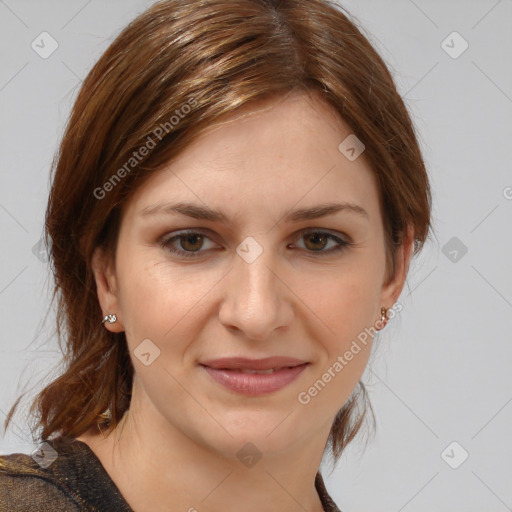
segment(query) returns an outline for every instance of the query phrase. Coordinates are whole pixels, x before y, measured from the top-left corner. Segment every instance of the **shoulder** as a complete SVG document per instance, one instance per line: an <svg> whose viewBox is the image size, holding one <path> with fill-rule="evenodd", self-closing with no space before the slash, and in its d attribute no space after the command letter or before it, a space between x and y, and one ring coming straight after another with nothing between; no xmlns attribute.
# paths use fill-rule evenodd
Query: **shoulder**
<svg viewBox="0 0 512 512"><path fill-rule="evenodd" d="M76 512L89 510L83 501L73 490L73 482L77 476L67 450L56 450L53 442L45 442L31 455L20 453L16 453L0 456L0 511L5 512L42 512L46 511L59 512Z"/></svg>

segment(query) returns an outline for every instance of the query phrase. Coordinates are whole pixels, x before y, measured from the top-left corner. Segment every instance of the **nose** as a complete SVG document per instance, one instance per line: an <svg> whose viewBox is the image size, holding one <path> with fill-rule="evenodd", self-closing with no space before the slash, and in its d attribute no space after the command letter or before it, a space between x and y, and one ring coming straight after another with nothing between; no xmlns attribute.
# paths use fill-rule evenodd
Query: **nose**
<svg viewBox="0 0 512 512"><path fill-rule="evenodd" d="M255 261L249 263L237 254L234 261L234 267L228 274L224 284L224 298L220 307L219 316L221 323L230 330L240 331L248 339L262 341L270 339L277 329L282 329L290 325L293 319L292 293L286 285L286 280L281 267L276 264L276 258L268 250L264 250Z"/></svg>

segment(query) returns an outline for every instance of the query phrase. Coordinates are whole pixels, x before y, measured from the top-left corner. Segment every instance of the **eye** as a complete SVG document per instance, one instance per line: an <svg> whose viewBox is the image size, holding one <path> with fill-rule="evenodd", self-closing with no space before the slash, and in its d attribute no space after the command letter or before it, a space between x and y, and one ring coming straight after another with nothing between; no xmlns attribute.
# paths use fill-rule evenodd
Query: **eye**
<svg viewBox="0 0 512 512"><path fill-rule="evenodd" d="M185 231L165 237L160 241L160 245L172 253L185 258L193 258L198 257L208 249L212 249L215 244L207 234L206 232L195 230L185 230ZM299 233L299 240L304 240L304 244L303 248L309 253L320 256L327 256L344 250L348 247L353 245L350 239L346 240L328 232L317 229L310 230Z"/></svg>
<svg viewBox="0 0 512 512"><path fill-rule="evenodd" d="M211 240L206 234L200 231L188 230L170 237L166 237L160 242L163 247L170 251L170 252L186 258L192 258L200 256L203 251L199 250L203 247L205 240ZM177 244L181 247L176 247Z"/></svg>
<svg viewBox="0 0 512 512"><path fill-rule="evenodd" d="M319 230L320 229L316 229L303 232L301 232L299 239L305 239L304 247L309 252L316 253L320 256L325 256L347 249L345 248L352 245L351 241L343 239L331 233ZM329 250L323 250L329 246L329 242L331 244Z"/></svg>

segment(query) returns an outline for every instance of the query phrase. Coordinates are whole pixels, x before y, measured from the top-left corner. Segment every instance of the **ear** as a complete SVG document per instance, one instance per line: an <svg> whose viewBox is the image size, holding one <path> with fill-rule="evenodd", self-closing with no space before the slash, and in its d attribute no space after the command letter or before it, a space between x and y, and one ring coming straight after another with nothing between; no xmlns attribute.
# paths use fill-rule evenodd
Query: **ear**
<svg viewBox="0 0 512 512"><path fill-rule="evenodd" d="M118 296L118 289L114 266L114 263L105 254L103 248L97 247L94 251L92 258L91 264L95 279L97 290L99 303L102 310L102 317L99 321L103 320L104 317L109 314L115 314L117 318L116 322L112 323L106 322L102 325L111 332L123 332L124 330Z"/></svg>
<svg viewBox="0 0 512 512"><path fill-rule="evenodd" d="M413 245L414 237L413 227L409 226L405 237L402 244L397 252L395 274L388 282L383 284L381 294L381 300L379 308L382 306L389 309L396 303L403 289L409 268Z"/></svg>

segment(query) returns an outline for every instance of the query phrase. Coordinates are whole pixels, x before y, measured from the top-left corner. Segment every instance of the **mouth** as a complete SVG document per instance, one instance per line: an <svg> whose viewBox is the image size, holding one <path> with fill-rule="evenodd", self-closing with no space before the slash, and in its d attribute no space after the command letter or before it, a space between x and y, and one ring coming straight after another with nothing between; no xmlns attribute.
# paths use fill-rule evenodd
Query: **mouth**
<svg viewBox="0 0 512 512"><path fill-rule="evenodd" d="M289 368L308 363L307 361L287 356L273 356L260 359L253 359L241 357L229 357L207 360L200 363L201 365L217 369L236 370L234 369L260 371L277 370L288 367Z"/></svg>
<svg viewBox="0 0 512 512"><path fill-rule="evenodd" d="M303 372L310 363L290 358L269 358L261 360L251 360L238 358L220 359L199 364L216 383L233 392L248 396L255 396L277 392L290 384Z"/></svg>
<svg viewBox="0 0 512 512"><path fill-rule="evenodd" d="M221 368L221 370L237 372L251 374L271 374L282 369L283 368L292 368L290 367L282 367L278 368L273 368L266 370L242 369L239 369Z"/></svg>

